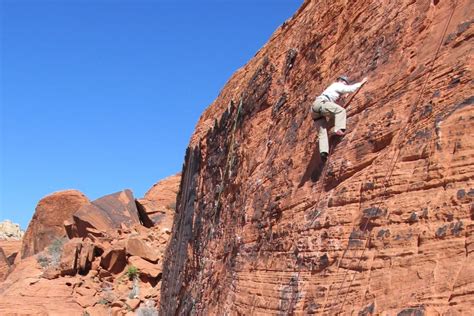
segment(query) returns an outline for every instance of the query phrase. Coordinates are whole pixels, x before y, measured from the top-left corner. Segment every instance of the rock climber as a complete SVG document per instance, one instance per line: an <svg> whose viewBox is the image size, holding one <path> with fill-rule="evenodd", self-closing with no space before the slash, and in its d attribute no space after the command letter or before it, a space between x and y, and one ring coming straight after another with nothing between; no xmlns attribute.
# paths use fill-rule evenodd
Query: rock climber
<svg viewBox="0 0 474 316"><path fill-rule="evenodd" d="M323 91L323 93L316 98L311 107L311 112L313 120L320 120L319 135L319 148L321 159L326 162L329 152L328 136L327 131L328 119L334 119L335 124L334 129L336 135L341 136L345 136L346 122L346 110L335 102L342 94L354 92L362 86L367 81L367 77L360 82L353 84L349 84L349 80L347 76L339 76L336 81Z"/></svg>

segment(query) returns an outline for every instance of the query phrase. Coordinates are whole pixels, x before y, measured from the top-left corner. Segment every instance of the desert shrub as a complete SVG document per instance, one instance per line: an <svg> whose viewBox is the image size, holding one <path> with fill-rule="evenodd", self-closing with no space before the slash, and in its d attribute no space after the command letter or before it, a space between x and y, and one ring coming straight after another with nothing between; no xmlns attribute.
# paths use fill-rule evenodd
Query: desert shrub
<svg viewBox="0 0 474 316"><path fill-rule="evenodd" d="M47 268L50 264L50 258L43 253L41 253L37 255L36 259L38 263L43 268Z"/></svg>
<svg viewBox="0 0 474 316"><path fill-rule="evenodd" d="M138 278L139 274L139 269L136 267L132 265L130 266L128 266L127 271L126 270L125 274L130 280L134 280Z"/></svg>
<svg viewBox="0 0 474 316"><path fill-rule="evenodd" d="M158 316L158 310L153 306L145 306L139 308L136 313L137 316Z"/></svg>
<svg viewBox="0 0 474 316"><path fill-rule="evenodd" d="M49 267L55 268L59 265L61 258L62 253L64 244L69 239L65 238L55 238L52 242L46 249L46 250L38 254L36 258L39 265L44 269L51 268Z"/></svg>
<svg viewBox="0 0 474 316"><path fill-rule="evenodd" d="M50 265L54 267L58 266L60 262L64 244L67 240L67 238L57 238L53 240L53 241L47 249L50 256Z"/></svg>
<svg viewBox="0 0 474 316"><path fill-rule="evenodd" d="M130 299L137 298L139 296L140 288L139 290L138 278L134 278L132 288L128 296Z"/></svg>
<svg viewBox="0 0 474 316"><path fill-rule="evenodd" d="M158 311L156 307L155 306L156 304L154 300L148 300L146 301L145 302L143 307L143 305L137 310L136 315L139 316L158 316Z"/></svg>

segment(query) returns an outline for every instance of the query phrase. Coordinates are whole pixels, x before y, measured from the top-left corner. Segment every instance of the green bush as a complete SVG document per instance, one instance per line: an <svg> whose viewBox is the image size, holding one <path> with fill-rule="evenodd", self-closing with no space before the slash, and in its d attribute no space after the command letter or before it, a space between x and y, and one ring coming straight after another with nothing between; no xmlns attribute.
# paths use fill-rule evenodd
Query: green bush
<svg viewBox="0 0 474 316"><path fill-rule="evenodd" d="M125 273L126 276L131 280L137 279L139 275L139 269L136 267L132 265L133 266L128 266L127 271Z"/></svg>

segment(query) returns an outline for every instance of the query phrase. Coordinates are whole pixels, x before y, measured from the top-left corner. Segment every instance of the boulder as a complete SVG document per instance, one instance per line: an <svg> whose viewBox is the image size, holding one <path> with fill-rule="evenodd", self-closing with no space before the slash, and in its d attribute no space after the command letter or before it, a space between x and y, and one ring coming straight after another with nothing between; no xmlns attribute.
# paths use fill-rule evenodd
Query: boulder
<svg viewBox="0 0 474 316"><path fill-rule="evenodd" d="M63 224L65 220L70 220L72 216L81 206L88 205L89 201L85 195L78 191L74 190L67 190L54 193L45 197L39 201L32 219L23 238L21 257L24 258L31 256L41 251L52 243L56 239L66 236L66 231Z"/></svg>
<svg viewBox="0 0 474 316"><path fill-rule="evenodd" d="M140 224L138 212L133 194L129 189L123 191L108 195L98 199L89 204L82 207L73 215L74 228L68 223L68 230L73 237L85 237L89 235L95 236L110 235L115 235L117 229L124 225L129 227L135 224Z"/></svg>
<svg viewBox="0 0 474 316"><path fill-rule="evenodd" d="M158 202L162 205L174 209L175 207L176 198L178 193L181 179L181 174L179 173L161 180L154 184L145 194L144 199Z"/></svg>
<svg viewBox="0 0 474 316"><path fill-rule="evenodd" d="M78 272L79 264L79 260L82 248L82 241L78 238L74 238L66 243L63 247L59 266L62 275L74 275Z"/></svg>
<svg viewBox="0 0 474 316"><path fill-rule="evenodd" d="M94 260L96 252L96 247L93 243L89 241L86 241L82 243L81 253L80 251L80 253L78 263L78 270L80 274L87 274L91 268L92 267L92 263Z"/></svg>
<svg viewBox="0 0 474 316"><path fill-rule="evenodd" d="M174 175L159 181L145 194L144 198L137 200L137 204L143 224L148 227L159 225L160 226L166 226L171 228L176 206L176 199L178 192L181 178L181 174Z"/></svg>
<svg viewBox="0 0 474 316"><path fill-rule="evenodd" d="M128 258L128 260L129 264L134 266L138 268L140 275L144 275L153 278L157 278L162 272L162 268L161 263L155 264L152 263L137 256L132 256Z"/></svg>
<svg viewBox="0 0 474 316"><path fill-rule="evenodd" d="M104 269L113 274L117 274L123 271L126 265L127 260L126 259L125 247L121 246L114 246L111 248L106 250L101 257L100 266Z"/></svg>
<svg viewBox="0 0 474 316"><path fill-rule="evenodd" d="M126 250L127 254L131 255L132 256L137 256L149 261L154 262L158 261L159 257L160 257L158 253L150 246L144 241L138 238L134 237L127 239Z"/></svg>
<svg viewBox="0 0 474 316"><path fill-rule="evenodd" d="M140 299L136 298L132 298L134 299L127 299L126 304L127 302L127 305L131 308L129 309L135 310L140 304Z"/></svg>

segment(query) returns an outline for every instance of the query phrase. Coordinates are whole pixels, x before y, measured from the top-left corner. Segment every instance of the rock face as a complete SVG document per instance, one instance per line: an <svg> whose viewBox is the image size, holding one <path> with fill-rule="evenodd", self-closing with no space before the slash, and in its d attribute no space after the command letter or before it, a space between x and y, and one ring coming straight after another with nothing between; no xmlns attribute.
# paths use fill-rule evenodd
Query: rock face
<svg viewBox="0 0 474 316"><path fill-rule="evenodd" d="M290 314L429 315L468 315L474 308L474 143L471 132L474 128L473 63L474 3L468 0L450 1L376 1L306 1L290 21L285 22L249 63L234 74L216 100L201 117L186 154L172 235L163 270L161 312L165 315ZM309 104L342 72L356 79L371 78L348 106L348 134L340 140L331 137L332 150L326 165L320 161L317 142L318 125L310 119Z"/></svg>
<svg viewBox="0 0 474 316"><path fill-rule="evenodd" d="M24 234L24 231L22 231L19 225L11 222L10 220L5 220L2 222L0 222L0 240L21 240Z"/></svg>

